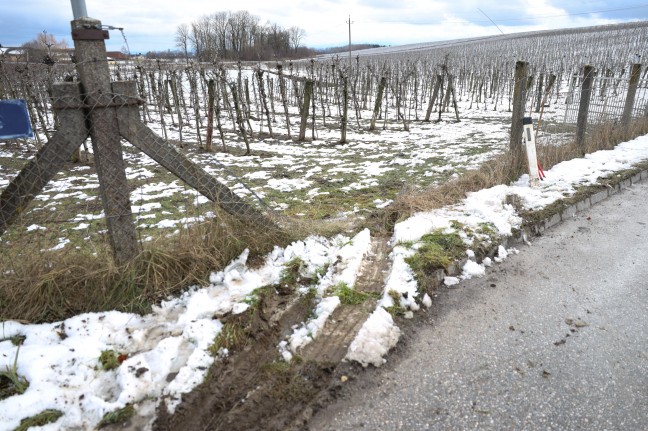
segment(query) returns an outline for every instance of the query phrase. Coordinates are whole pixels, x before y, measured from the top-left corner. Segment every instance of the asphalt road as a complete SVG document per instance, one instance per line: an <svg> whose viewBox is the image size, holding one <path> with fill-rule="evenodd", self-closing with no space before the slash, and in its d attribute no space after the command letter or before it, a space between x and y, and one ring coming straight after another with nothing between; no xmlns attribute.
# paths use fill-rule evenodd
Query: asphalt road
<svg viewBox="0 0 648 431"><path fill-rule="evenodd" d="M400 348L381 369L366 371L347 386L337 401L315 415L309 425L311 430L424 430L432 429L531 430L648 430L648 184L643 183L621 192L535 239L530 247L520 246L520 253L491 268L483 278L464 281L456 287L440 289L428 314Z"/></svg>

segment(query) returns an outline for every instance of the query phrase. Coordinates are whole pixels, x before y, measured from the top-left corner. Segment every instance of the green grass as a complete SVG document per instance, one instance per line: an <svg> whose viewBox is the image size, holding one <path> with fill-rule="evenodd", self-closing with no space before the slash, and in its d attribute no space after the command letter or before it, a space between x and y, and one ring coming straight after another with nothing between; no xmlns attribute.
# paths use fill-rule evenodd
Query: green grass
<svg viewBox="0 0 648 431"><path fill-rule="evenodd" d="M117 368L121 365L118 359L118 355L115 351L111 350L103 350L100 355L99 359L99 363L100 363L103 370L106 371L112 370Z"/></svg>
<svg viewBox="0 0 648 431"><path fill-rule="evenodd" d="M29 386L29 383L26 378L18 374L17 369L17 361L20 349L18 345L12 366L7 366L4 371L0 371L0 400L10 397L10 396L23 394Z"/></svg>
<svg viewBox="0 0 648 431"><path fill-rule="evenodd" d="M244 345L248 341L246 332L245 325L238 322L228 322L224 324L221 330L215 339L213 344L209 347L209 351L212 356L216 356L225 349L232 351Z"/></svg>
<svg viewBox="0 0 648 431"><path fill-rule="evenodd" d="M129 404L124 407L105 414L100 421L97 426L100 429L113 424L119 424L127 422L135 413L135 408Z"/></svg>
<svg viewBox="0 0 648 431"><path fill-rule="evenodd" d="M243 302L247 304L252 308L255 308L259 306L264 297L274 292L276 286L268 285L253 290L250 294L247 295Z"/></svg>
<svg viewBox="0 0 648 431"><path fill-rule="evenodd" d="M59 418L63 416L63 412L53 409L47 409L35 415L21 420L20 425L13 431L26 431L32 427L44 426L48 424L56 422Z"/></svg>
<svg viewBox="0 0 648 431"><path fill-rule="evenodd" d="M466 256L467 246L457 232L445 233L438 229L437 231L423 236L420 241L420 245L415 254L405 259L406 263L411 267L420 290L424 290L431 286L436 271L440 269L447 270L451 263Z"/></svg>
<svg viewBox="0 0 648 431"><path fill-rule="evenodd" d="M359 305L370 299L375 299L379 298L380 294L368 293L356 290L349 286L343 282L336 285L333 289L332 294L339 297L342 304L349 305Z"/></svg>
<svg viewBox="0 0 648 431"><path fill-rule="evenodd" d="M287 288L291 290L295 289L302 278L300 273L305 263L298 257L296 257L284 264L285 267L281 274L279 283L283 288Z"/></svg>
<svg viewBox="0 0 648 431"><path fill-rule="evenodd" d="M385 310L393 316L403 316L407 310L401 305L401 294L394 290L388 290L388 294L391 298L393 302L393 305L385 308Z"/></svg>

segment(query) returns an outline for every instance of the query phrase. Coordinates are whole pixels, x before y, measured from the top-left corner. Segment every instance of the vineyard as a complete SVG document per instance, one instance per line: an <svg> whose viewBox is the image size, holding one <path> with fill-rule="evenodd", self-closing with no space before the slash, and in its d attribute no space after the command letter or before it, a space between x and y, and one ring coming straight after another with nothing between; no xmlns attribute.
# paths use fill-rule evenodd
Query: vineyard
<svg viewBox="0 0 648 431"><path fill-rule="evenodd" d="M485 275L487 268L518 252L507 240L540 231L646 177L648 118L648 69L641 64L648 52L648 22L362 50L345 55L267 62L117 59L105 55L107 32L98 20L82 16L72 22L75 51L51 51L42 60L15 48L0 48L0 99L24 99L35 137L0 140L0 348L0 430L48 424L70 430L124 424L137 429L295 429L352 378L353 367L381 366L401 335L421 323L413 313L432 306L438 288ZM544 183L535 180L535 162L528 173L522 143L537 142L538 172L548 171Z"/></svg>
<svg viewBox="0 0 648 431"><path fill-rule="evenodd" d="M527 61L529 69L526 85L525 110L534 119L539 147L558 148L575 140L579 103L586 64L596 72L591 91L587 137L628 120L623 118L633 64L639 63L648 46L648 23L631 24L477 39L437 45L361 50L351 56L328 56L300 61L264 63L212 63L109 60L111 81L135 81L140 117L145 125L247 203L285 226L293 223L347 226L349 222L365 219L407 193L442 184L508 151L517 60ZM53 262L60 253L105 256L108 242L93 151L88 139L65 167L18 216L1 237L1 264L4 274L14 274L24 256L39 256L39 262ZM209 220L220 220L223 212L198 191L184 183L137 148L123 141L123 156L138 241L144 245L169 236L182 238L188 229ZM29 160L59 129L64 110L53 109L52 83L78 81L75 65L64 53L48 64L29 62L7 52L0 63L0 98L26 98L36 139L7 141L0 146L0 189L4 189ZM644 118L648 109L648 69L640 69L631 118ZM119 103L134 95L122 95Z"/></svg>

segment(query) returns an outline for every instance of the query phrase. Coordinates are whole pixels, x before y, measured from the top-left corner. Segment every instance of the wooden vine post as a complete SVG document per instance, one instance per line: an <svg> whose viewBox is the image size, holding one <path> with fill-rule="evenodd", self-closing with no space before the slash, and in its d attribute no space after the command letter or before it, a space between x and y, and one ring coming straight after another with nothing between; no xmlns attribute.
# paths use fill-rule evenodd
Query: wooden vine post
<svg viewBox="0 0 648 431"><path fill-rule="evenodd" d="M341 137L339 143L346 143L347 141L346 134L347 136L348 116L348 80L347 76L342 76L342 85L343 83L342 92L342 103L341 130Z"/></svg>
<svg viewBox="0 0 648 431"><path fill-rule="evenodd" d="M310 107L311 103L311 99L313 95L314 82L311 80L306 80L304 87L304 92L303 103L301 111L301 120L298 141L305 141L305 135L308 122L309 112Z"/></svg>
<svg viewBox="0 0 648 431"><path fill-rule="evenodd" d="M510 146L509 146L512 162L512 173L515 177L522 171L523 167L522 147L523 129L523 120L525 112L525 105L528 80L528 62L517 61L515 67L512 114L512 120L510 140Z"/></svg>
<svg viewBox="0 0 648 431"><path fill-rule="evenodd" d="M387 81L386 77L382 76L379 82L376 99L371 121L369 129L371 131L375 130L376 125L376 121L380 113L383 97L384 90L386 86Z"/></svg>
<svg viewBox="0 0 648 431"><path fill-rule="evenodd" d="M288 109L288 105L286 93L286 88L284 78L282 72L283 67L281 64L277 64L277 68L279 77L279 81L280 95L285 117L286 124L287 134L289 138L291 137L289 112Z"/></svg>
<svg viewBox="0 0 648 431"><path fill-rule="evenodd" d="M206 151L212 152L213 126L214 116L215 84L214 80L210 79L208 83L208 117L207 122Z"/></svg>
<svg viewBox="0 0 648 431"><path fill-rule="evenodd" d="M583 70L583 80L581 84L581 88L579 108L577 119L576 143L582 155L586 154L585 141L585 136L586 132L589 108L594 76L594 67L586 65Z"/></svg>

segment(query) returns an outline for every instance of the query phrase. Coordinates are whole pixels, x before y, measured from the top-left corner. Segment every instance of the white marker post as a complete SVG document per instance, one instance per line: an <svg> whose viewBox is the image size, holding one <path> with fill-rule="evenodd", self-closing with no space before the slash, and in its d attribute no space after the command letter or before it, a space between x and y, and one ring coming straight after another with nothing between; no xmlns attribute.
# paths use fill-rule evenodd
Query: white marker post
<svg viewBox="0 0 648 431"><path fill-rule="evenodd" d="M530 117L523 117L523 133L526 146L526 152L528 161L530 181L530 187L538 187L540 180L538 172L538 165L535 142L533 129L532 118Z"/></svg>

